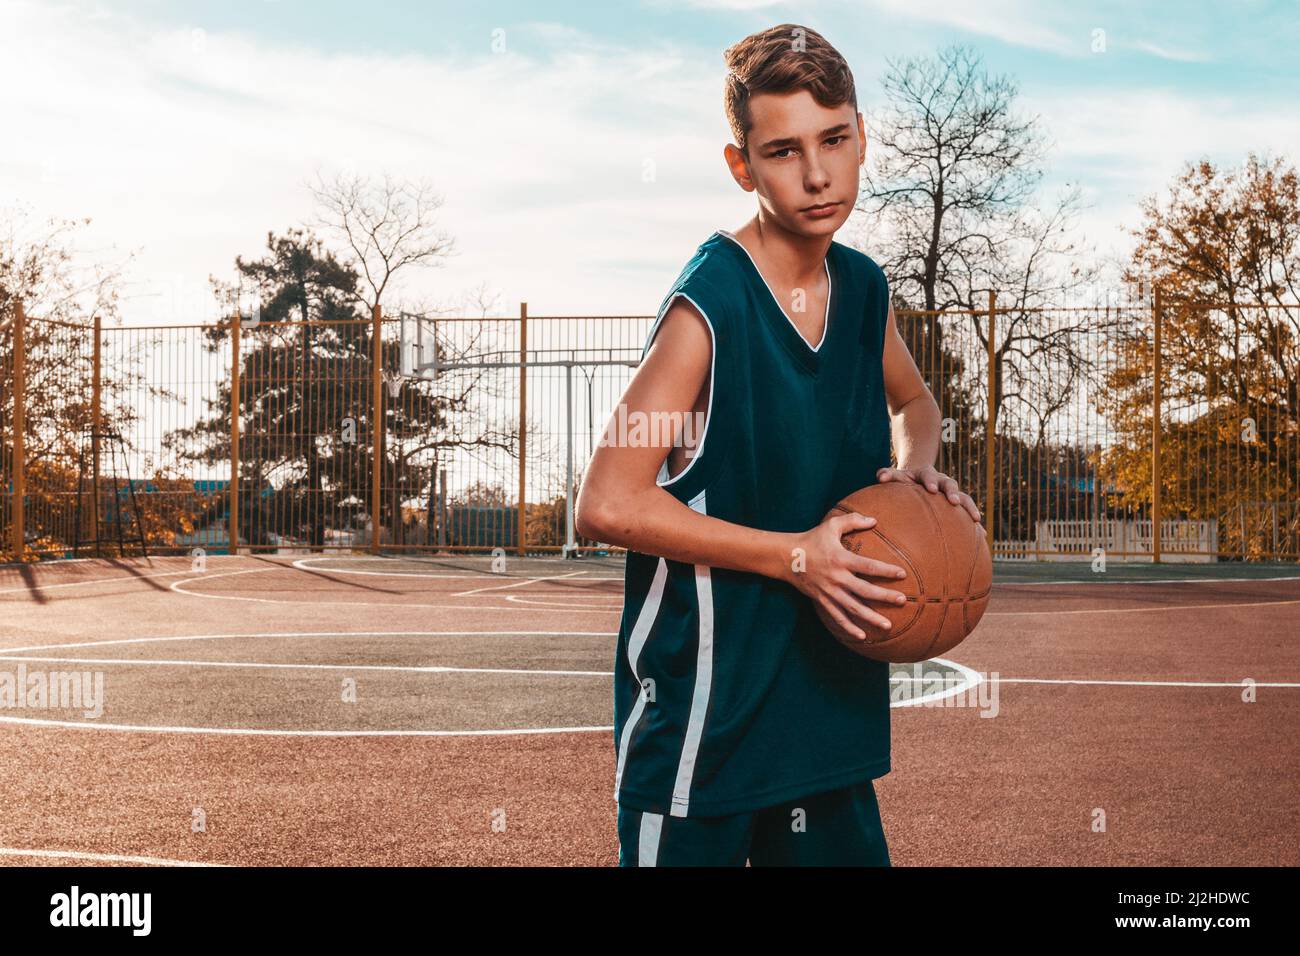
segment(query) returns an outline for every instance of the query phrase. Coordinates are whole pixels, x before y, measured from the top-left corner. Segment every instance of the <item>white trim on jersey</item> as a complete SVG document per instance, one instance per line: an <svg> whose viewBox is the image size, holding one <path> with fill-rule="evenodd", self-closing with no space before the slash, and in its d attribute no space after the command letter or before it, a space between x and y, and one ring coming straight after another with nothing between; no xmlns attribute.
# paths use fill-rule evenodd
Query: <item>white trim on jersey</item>
<svg viewBox="0 0 1300 956"><path fill-rule="evenodd" d="M679 290L670 294L664 302L648 335L642 354L643 359L653 341L654 336L672 303L679 296L687 300L697 311L705 321L710 333L711 343L709 397L705 423L700 435L698 446L683 470L675 476L668 477L668 454L664 458L656 477L656 484L661 487L673 485L687 475L703 453L709 428L713 418L713 408L716 385L715 373L716 369L717 337L713 323L705 311L686 293Z"/></svg>
<svg viewBox="0 0 1300 956"><path fill-rule="evenodd" d="M636 702L626 720L620 740L614 789L615 802L618 803L618 795L631 736L645 709L646 695L637 670L637 662L659 611L667 574L666 561L660 556L651 585L628 642L628 661L638 688Z"/></svg>
<svg viewBox="0 0 1300 956"><path fill-rule="evenodd" d="M641 815L641 823L638 835L638 849L637 866L657 866L657 858L662 832L663 815L644 811Z"/></svg>
<svg viewBox="0 0 1300 956"><path fill-rule="evenodd" d="M831 274L829 268L829 251L824 264L828 282L828 290L826 302L822 337L816 346L810 346L796 325L786 312L748 250L735 235L726 230L718 229L717 233L731 239L749 258L760 278L772 297L778 309L787 320L798 336L800 340L810 351L817 353L826 340L829 328L831 296Z"/></svg>
<svg viewBox="0 0 1300 956"><path fill-rule="evenodd" d="M673 794L670 816L687 817L691 785L709 704L713 671L713 604L711 584L711 567L697 563L694 567L697 594L698 616L698 645L694 688L690 713ZM707 515L705 491L701 491L689 504L691 508Z"/></svg>
<svg viewBox="0 0 1300 956"><path fill-rule="evenodd" d="M694 566L698 609L697 658L690 713L682 744L669 815L680 817L688 816L690 792L710 699L713 671L713 604L710 566L698 564ZM666 560L660 556L646 599L628 640L628 663L639 688L641 684L637 663L658 614L667 576ZM631 737L645 710L646 695L642 687L631 711L627 717L620 738L613 797L617 803ZM687 503L694 510L707 515L705 490Z"/></svg>

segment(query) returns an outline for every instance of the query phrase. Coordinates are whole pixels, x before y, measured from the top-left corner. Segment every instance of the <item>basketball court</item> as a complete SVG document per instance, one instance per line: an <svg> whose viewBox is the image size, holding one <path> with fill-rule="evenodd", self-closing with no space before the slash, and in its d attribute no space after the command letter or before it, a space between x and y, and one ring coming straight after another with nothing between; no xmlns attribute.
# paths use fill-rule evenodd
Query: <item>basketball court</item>
<svg viewBox="0 0 1300 956"><path fill-rule="evenodd" d="M170 863L182 865L615 865L618 855L613 796L612 665L622 599L622 563L616 558L555 559L481 555L380 556L319 554L99 559L0 567L0 683L30 687L54 673L78 674L84 699L5 700L0 708L0 864ZM893 770L876 784L895 865L1297 865L1300 818L1293 787L1300 702L1295 636L1300 616L1300 571L1294 564L1108 565L1103 573L1085 563L998 561L992 599L976 633L942 659L922 665L894 665Z"/></svg>

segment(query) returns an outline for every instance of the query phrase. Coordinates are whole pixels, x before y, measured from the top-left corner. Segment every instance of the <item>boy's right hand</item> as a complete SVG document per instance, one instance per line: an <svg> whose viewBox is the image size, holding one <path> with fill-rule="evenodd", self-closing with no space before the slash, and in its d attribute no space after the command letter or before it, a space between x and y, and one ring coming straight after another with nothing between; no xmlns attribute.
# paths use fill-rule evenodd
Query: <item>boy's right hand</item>
<svg viewBox="0 0 1300 956"><path fill-rule="evenodd" d="M853 532L873 527L877 521L874 517L853 513L829 516L815 527L795 537L794 546L785 567L785 579L813 601L823 619L836 625L847 635L858 641L865 640L867 636L857 622L864 621L886 631L891 626L888 619L868 606L865 600L900 605L907 599L903 593L865 581L862 576L899 581L906 573L901 567L853 553L843 545L841 538Z"/></svg>

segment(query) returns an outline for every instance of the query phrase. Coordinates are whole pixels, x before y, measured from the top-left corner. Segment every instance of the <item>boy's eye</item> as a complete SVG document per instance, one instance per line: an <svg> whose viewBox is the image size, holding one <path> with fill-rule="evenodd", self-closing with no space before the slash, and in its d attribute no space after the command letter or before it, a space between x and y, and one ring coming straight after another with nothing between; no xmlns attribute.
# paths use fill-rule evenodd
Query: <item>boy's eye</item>
<svg viewBox="0 0 1300 956"><path fill-rule="evenodd" d="M794 151L794 147L786 147L777 150L770 154L770 158L783 159L788 154ZM829 138L825 141L827 145L836 146L848 138L846 135L838 135Z"/></svg>

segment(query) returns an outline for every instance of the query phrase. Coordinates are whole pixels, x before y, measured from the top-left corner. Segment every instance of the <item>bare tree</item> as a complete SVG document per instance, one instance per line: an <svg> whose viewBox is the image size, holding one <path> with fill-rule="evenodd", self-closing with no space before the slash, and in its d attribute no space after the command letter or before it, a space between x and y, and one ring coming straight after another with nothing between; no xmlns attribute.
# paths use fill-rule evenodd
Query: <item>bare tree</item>
<svg viewBox="0 0 1300 956"><path fill-rule="evenodd" d="M991 267L1003 246L1014 239L1016 215L1034 193L1042 176L1041 162L1047 145L1036 118L1021 118L1013 111L1018 88L1008 76L989 77L977 53L965 45L944 47L936 56L891 60L883 84L887 105L869 120L869 143L874 145L873 167L867 171L858 206L886 231L882 264L901 298L927 310L973 307L979 293L991 287Z"/></svg>
<svg viewBox="0 0 1300 956"><path fill-rule="evenodd" d="M1042 207L1033 203L1027 204L1016 212L979 270L980 280L972 270L966 270L964 296L969 308L983 308L989 287L995 290L999 310L1009 312L1058 306L1073 302L1089 290L1095 289L1101 270L1094 248L1078 231L1078 219L1084 207L1081 191L1076 184L1066 184L1065 188Z"/></svg>
<svg viewBox="0 0 1300 956"><path fill-rule="evenodd" d="M90 218L72 219L49 218L37 226L27 225L28 213L22 209L0 210L0 314L0 328L12 318L12 300L23 297L29 312L37 309L44 318L79 324L90 324L96 316L120 322L119 303L124 264L81 262L71 249L72 233L91 223Z"/></svg>
<svg viewBox="0 0 1300 956"><path fill-rule="evenodd" d="M364 176L343 173L326 182L318 173L316 184L309 186L318 204L317 224L325 231L339 238L350 254L350 263L363 279L356 296L369 307L380 304L396 274L407 267L435 267L454 252L454 241L436 227L436 213L444 200L427 181L397 181L385 173L381 183Z"/></svg>
<svg viewBox="0 0 1300 956"><path fill-rule="evenodd" d="M473 367L473 359L499 354L503 348L500 325L487 319L499 297L483 282L461 299L461 307L425 307L418 310L425 317L457 311L474 315L478 322L462 317L433 327L442 363L459 367L441 372L437 385L417 380L410 383L397 407L418 409L426 405L436 410L436 427L410 427L401 416L391 424L385 435L385 446L396 460L396 478L392 484L395 494L403 499L420 497L419 488L400 477L407 473L409 461L428 461L428 484L424 492L428 515L436 514L435 489L439 470L458 453L491 469L494 453L518 455L519 438L517 426L503 419L499 412L513 393L498 369Z"/></svg>
<svg viewBox="0 0 1300 956"><path fill-rule="evenodd" d="M890 278L900 334L920 363L943 413L962 423L956 442L942 448L948 472L977 482L990 431L999 433L998 459L1032 458L1043 472L1067 469L1084 457L1073 436L1060 434L1077 413L1080 397L1098 386L1101 376L1092 343L1119 319L1104 310L1076 311L1061 308L1095 283L1101 270L1076 224L1082 208L1080 188L1070 184L1054 197L1039 198L1049 141L1038 117L1023 115L1017 107L1018 87L1009 76L990 76L976 51L954 44L931 56L891 61L883 83L886 104L869 121L869 150L874 166L867 172L858 206L873 222L873 252ZM999 309L991 343L987 311L991 291ZM1009 514L1010 501L988 502L988 507Z"/></svg>

